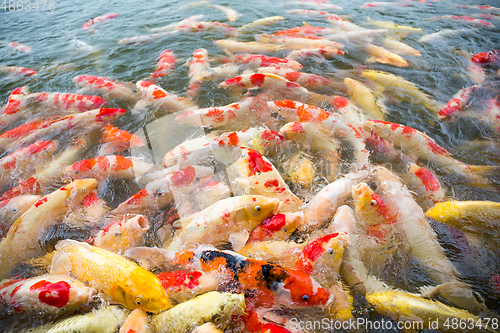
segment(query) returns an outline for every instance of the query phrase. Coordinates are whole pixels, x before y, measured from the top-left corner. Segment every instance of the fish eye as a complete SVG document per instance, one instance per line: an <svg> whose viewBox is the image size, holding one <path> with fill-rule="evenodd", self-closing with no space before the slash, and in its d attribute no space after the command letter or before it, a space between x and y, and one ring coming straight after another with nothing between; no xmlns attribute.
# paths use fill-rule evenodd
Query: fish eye
<svg viewBox="0 0 500 333"><path fill-rule="evenodd" d="M377 205L377 201L375 200L371 200L370 204L373 206Z"/></svg>
<svg viewBox="0 0 500 333"><path fill-rule="evenodd" d="M309 296L307 295L303 295L302 298L303 301L308 301L309 300Z"/></svg>
<svg viewBox="0 0 500 333"><path fill-rule="evenodd" d="M136 298L135 300L135 304L139 306L143 305L142 304L142 302L140 298Z"/></svg>
<svg viewBox="0 0 500 333"><path fill-rule="evenodd" d="M328 248L327 253L329 254L333 254L334 252L335 251L331 248Z"/></svg>
<svg viewBox="0 0 500 333"><path fill-rule="evenodd" d="M212 322L216 324L218 324L220 322L221 318L222 317L218 314L215 314L211 319Z"/></svg>
<svg viewBox="0 0 500 333"><path fill-rule="evenodd" d="M260 205L256 205L255 208L256 211L260 211L261 209Z"/></svg>

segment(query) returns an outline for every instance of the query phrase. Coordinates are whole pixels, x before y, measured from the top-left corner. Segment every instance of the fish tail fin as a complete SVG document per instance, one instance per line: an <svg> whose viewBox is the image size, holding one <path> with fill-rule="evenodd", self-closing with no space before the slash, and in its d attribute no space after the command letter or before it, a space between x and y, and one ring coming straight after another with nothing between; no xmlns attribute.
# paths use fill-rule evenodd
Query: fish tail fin
<svg viewBox="0 0 500 333"><path fill-rule="evenodd" d="M468 168L470 171L479 176L486 177L494 175L498 175L500 170L500 166L496 166L478 165L469 165Z"/></svg>

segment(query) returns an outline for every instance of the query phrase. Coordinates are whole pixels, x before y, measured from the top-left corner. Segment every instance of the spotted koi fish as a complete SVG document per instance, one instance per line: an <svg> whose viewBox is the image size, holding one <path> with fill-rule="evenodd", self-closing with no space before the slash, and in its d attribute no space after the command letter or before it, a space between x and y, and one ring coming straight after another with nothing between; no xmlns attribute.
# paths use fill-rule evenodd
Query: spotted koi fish
<svg viewBox="0 0 500 333"><path fill-rule="evenodd" d="M113 99L118 99L128 101L137 101L139 98L136 93L133 92L131 87L127 86L127 85L111 79L109 78L90 75L81 75L73 78L73 82L78 86L82 87L81 92L94 91L98 91L103 94L106 98Z"/></svg>
<svg viewBox="0 0 500 333"><path fill-rule="evenodd" d="M414 186L411 188L421 195L429 198L433 204L446 201L446 194L437 177L432 171L426 168L421 167L414 163L411 163L408 169L408 173L415 177L412 177Z"/></svg>
<svg viewBox="0 0 500 333"><path fill-rule="evenodd" d="M303 223L303 212L295 212L293 213L281 213L267 218L259 225L253 230L249 237L248 242L260 242L271 239L285 239Z"/></svg>
<svg viewBox="0 0 500 333"><path fill-rule="evenodd" d="M148 102L152 103L154 106L164 108L168 113L176 112L182 110L188 109L192 109L197 108L192 102L185 98L180 97L174 94L168 92L156 85L151 82L142 80L136 83L137 90L141 92L142 98Z"/></svg>
<svg viewBox="0 0 500 333"><path fill-rule="evenodd" d="M0 44L1 44L10 48L16 51L24 53L30 53L32 49L31 48L31 47L17 42L3 41L1 41Z"/></svg>
<svg viewBox="0 0 500 333"><path fill-rule="evenodd" d="M218 285L218 281L214 274L209 273L199 270L176 270L174 271L167 271L157 274L158 279L161 281L162 285L166 291L169 298L176 303L180 303L204 293L217 290Z"/></svg>
<svg viewBox="0 0 500 333"><path fill-rule="evenodd" d="M265 43L253 42L243 42L227 39L222 40L215 40L214 42L218 47L223 49L230 53L259 53L257 54L266 53L273 53L279 51L285 47L282 45L277 45Z"/></svg>
<svg viewBox="0 0 500 333"><path fill-rule="evenodd" d="M345 46L338 42L332 41L320 36L314 36L292 37L279 35L277 36L261 34L262 35L256 35L255 37L258 42L265 43L269 43L295 47L297 46L310 48L327 47L341 49Z"/></svg>
<svg viewBox="0 0 500 333"><path fill-rule="evenodd" d="M100 97L69 93L47 93L32 93L26 96L26 103L36 105L40 107L59 110L64 110L70 112L78 111L81 112L86 112L94 109L98 109L106 103L106 101Z"/></svg>
<svg viewBox="0 0 500 333"><path fill-rule="evenodd" d="M308 89L315 90L325 90L338 87L338 86L335 82L331 80L316 74L300 72L295 70L284 67L276 66L270 66L268 67L262 67L257 69L257 73L268 73L275 74L284 78L292 82L294 82Z"/></svg>
<svg viewBox="0 0 500 333"><path fill-rule="evenodd" d="M459 90L443 107L439 110L438 115L441 120L453 115L457 112L462 111L465 107L470 97L474 91L476 91L478 86L472 86L470 87L466 87Z"/></svg>
<svg viewBox="0 0 500 333"><path fill-rule="evenodd" d="M6 105L3 110L2 114L0 114L0 127L5 127L9 125L18 119L21 115L21 113L24 109L24 101L25 97L29 94L28 86L23 86L17 88L12 91L9 97Z"/></svg>
<svg viewBox="0 0 500 333"><path fill-rule="evenodd" d="M60 275L43 275L41 276L25 279L12 279L4 281L0 285L0 301L5 308L1 310L7 314L17 314L25 312L35 312L39 315L52 315L57 316L69 314L79 309L81 305L88 303L91 299L94 293L93 289L74 279L68 276Z"/></svg>
<svg viewBox="0 0 500 333"><path fill-rule="evenodd" d="M84 179L80 180L76 180L69 184L62 187L39 200L15 222L10 228L7 234L0 244L0 278L6 277L15 266L23 260L29 259L41 253L41 249L39 244L36 240L41 232L53 224L57 223L62 215L76 205L79 205L86 195L96 187L97 183L96 179ZM18 252L17 248L22 248L24 251ZM17 255L12 255L15 251Z"/></svg>
<svg viewBox="0 0 500 333"><path fill-rule="evenodd" d="M343 55L344 51L338 49L333 47L318 47L316 48L308 48L295 50L290 52L285 58L288 59L298 61L308 59L318 59L322 60L327 59L332 59L339 55Z"/></svg>
<svg viewBox="0 0 500 333"><path fill-rule="evenodd" d="M312 26L305 24L305 25L297 27L276 31L272 36L284 36L295 37L316 36L322 36L326 34L330 34L334 32L334 30L330 28L318 27Z"/></svg>
<svg viewBox="0 0 500 333"><path fill-rule="evenodd" d="M190 22L184 25L181 25L176 28L176 31L184 32L189 33L193 32L200 33L198 32L216 31L221 32L229 36L233 35L236 30L227 24L215 21L199 21L197 22Z"/></svg>
<svg viewBox="0 0 500 333"><path fill-rule="evenodd" d="M201 48L194 51L191 61L189 63L189 71L188 75L190 79L189 80L189 84L187 94L192 97L196 95L198 91L202 81L202 73L210 69L210 63L208 57L208 52L205 48Z"/></svg>
<svg viewBox="0 0 500 333"><path fill-rule="evenodd" d="M292 69L293 70L298 70L302 68L302 65L296 61L283 58L268 56L260 54L255 54L243 53L241 54L237 54L229 58L229 63L243 64L247 64L254 68L273 66L280 66Z"/></svg>
<svg viewBox="0 0 500 333"><path fill-rule="evenodd" d="M27 68L18 66L6 66L2 65L1 67L0 65L0 73L5 74L13 74L25 76L32 76L37 74L37 72L38 71Z"/></svg>
<svg viewBox="0 0 500 333"><path fill-rule="evenodd" d="M122 152L130 148L136 148L144 146L145 143L141 140L139 136L128 131L122 130L115 127L110 124L106 124L102 130L102 135L101 140L102 144L99 150L99 155L109 155Z"/></svg>
<svg viewBox="0 0 500 333"><path fill-rule="evenodd" d="M162 52L159 57L159 59L156 66L156 70L152 73L150 77L153 78L158 78L169 74L174 70L175 66L176 59L174 53L170 50L169 49L162 51Z"/></svg>
<svg viewBox="0 0 500 333"><path fill-rule="evenodd" d="M467 16L448 15L445 15L441 16L436 16L429 19L432 20L448 20L464 22L465 23L476 26L480 26L488 28L496 28L494 27L496 26L489 22L483 20L477 19Z"/></svg>
<svg viewBox="0 0 500 333"><path fill-rule="evenodd" d="M90 28L96 24L100 23L105 22L113 18L115 18L119 16L119 14L115 13L111 13L113 14L108 14L96 17L90 20L83 24L82 28L85 30L93 32L96 32L96 30Z"/></svg>

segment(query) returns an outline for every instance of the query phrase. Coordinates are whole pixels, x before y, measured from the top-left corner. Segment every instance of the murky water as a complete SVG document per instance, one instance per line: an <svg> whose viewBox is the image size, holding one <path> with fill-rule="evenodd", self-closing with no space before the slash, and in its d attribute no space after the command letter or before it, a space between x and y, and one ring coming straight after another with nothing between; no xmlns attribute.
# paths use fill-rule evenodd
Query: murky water
<svg viewBox="0 0 500 333"><path fill-rule="evenodd" d="M171 49L179 60L173 72L157 81L160 86L170 92L184 96L188 88L188 66L184 65L195 49L206 48L215 66L218 58L226 54L212 42L227 37L219 32L179 33L142 45L123 45L116 42L122 38L151 34L151 29L176 22L193 15L203 14L206 21L220 21L236 28L260 18L278 15L286 20L260 29L258 33L272 33L278 30L299 26L304 22L312 26L331 27L326 20L318 16L300 16L287 13L288 8L319 9L313 5L298 6L287 4L283 0L267 1L260 0L250 1L211 2L223 5L228 5L242 15L234 22L229 22L223 12L201 2L169 1L117 1L79 2L64 0L39 2L39 9L27 10L27 0L22 10L0 11L0 40L15 41L32 47L32 53L22 53L0 45L0 65L21 66L37 70L39 75L31 77L2 75L0 81L0 102L5 105L11 90L26 84L32 92L74 92L78 89L72 81L75 76L87 74L102 76L133 83L148 76L154 71L158 56L164 49ZM425 33L411 34L402 41L422 52L422 57L405 56L410 66L401 68L375 63L369 64L364 61L368 54L346 44L346 54L320 63L306 59L302 71L316 74L341 82L346 75L356 79L356 70L369 68L389 72L413 82L432 99L444 105L459 89L477 84L468 69L467 55L500 48L500 15L489 19L497 28L474 27L460 21L428 20L437 15L468 15L481 14L481 10L457 8L452 4L500 6L499 1L446 1L412 2L406 7L390 6L360 9L365 0L334 1L342 10L323 9L332 13L340 15L363 27L371 28L370 21L388 21L423 29ZM478 121L468 119L449 123L437 121L421 106L401 102L387 104L389 111L387 120L413 127L428 134L438 143L452 152L457 159L470 164L497 165L500 160L498 145L490 142L492 132ZM434 222L434 227L448 255L462 273L463 277L485 300L490 309L499 311L498 301L489 286L490 276L500 273L500 262L498 254L482 247L462 242L461 236L455 236L443 225ZM170 124L166 119L155 123L153 117L130 113L116 121L117 127L144 135L143 128L146 126L152 149L142 151L157 163L167 151L188 137L202 133L202 130ZM453 177L443 177L444 183L450 190L450 195L459 200L487 200L500 201L500 194L493 191L455 183ZM235 101L230 95L211 82L203 85L195 102L201 107L228 104ZM496 76L496 68L485 66L485 89L473 96L470 107L480 108L485 99L498 96L500 76ZM428 43L421 43L417 40L424 35L444 29L468 29L463 32ZM107 13L119 13L118 17L96 26L96 34L83 30L81 25L90 19ZM118 204L131 193L121 195L109 185L108 199ZM93 50L79 50L75 41L86 42ZM114 100L107 106L131 108L130 106ZM406 282L394 276L394 284L404 286ZM486 140L482 145L470 142L477 139ZM239 40L248 41L254 40L250 34ZM285 56L286 52L279 52L274 56ZM341 90L336 94L345 95Z"/></svg>

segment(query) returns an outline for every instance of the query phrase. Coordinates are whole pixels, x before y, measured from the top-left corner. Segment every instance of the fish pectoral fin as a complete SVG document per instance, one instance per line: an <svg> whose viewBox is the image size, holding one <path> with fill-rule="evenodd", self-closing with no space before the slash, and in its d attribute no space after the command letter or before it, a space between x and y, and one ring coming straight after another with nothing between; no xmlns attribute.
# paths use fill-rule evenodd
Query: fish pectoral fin
<svg viewBox="0 0 500 333"><path fill-rule="evenodd" d="M235 251L239 251L246 243L250 235L248 230L243 230L235 233L231 233L229 237L229 241L232 245L233 250Z"/></svg>
<svg viewBox="0 0 500 333"><path fill-rule="evenodd" d="M52 261L50 267L50 274L66 275L70 275L70 273L72 269L72 264L70 259L69 254L63 251L56 251L52 259Z"/></svg>
<svg viewBox="0 0 500 333"><path fill-rule="evenodd" d="M431 289L434 293L439 295L455 305L464 309L465 309L474 314L478 314L478 313L487 309L483 302L481 303L478 301L472 291L468 285L462 282L458 281L451 281L437 286Z"/></svg>

